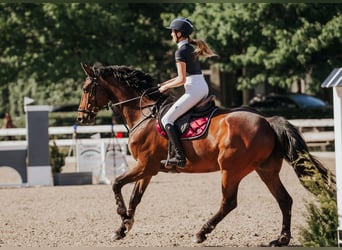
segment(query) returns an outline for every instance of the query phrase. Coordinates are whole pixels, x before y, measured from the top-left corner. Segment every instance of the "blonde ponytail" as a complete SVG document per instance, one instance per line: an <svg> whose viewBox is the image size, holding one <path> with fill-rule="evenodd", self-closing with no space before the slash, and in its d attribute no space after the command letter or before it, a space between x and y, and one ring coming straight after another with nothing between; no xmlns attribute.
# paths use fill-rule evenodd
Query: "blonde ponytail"
<svg viewBox="0 0 342 250"><path fill-rule="evenodd" d="M190 38L189 39L189 43L195 45L196 47L195 51L194 52L196 56L201 57L208 57L217 56L209 47L203 40L194 40Z"/></svg>

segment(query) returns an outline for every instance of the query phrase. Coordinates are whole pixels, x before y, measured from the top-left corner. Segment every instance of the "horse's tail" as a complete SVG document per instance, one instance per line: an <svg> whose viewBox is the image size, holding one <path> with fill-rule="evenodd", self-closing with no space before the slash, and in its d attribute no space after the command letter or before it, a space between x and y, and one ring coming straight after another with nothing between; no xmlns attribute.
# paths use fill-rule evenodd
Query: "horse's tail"
<svg viewBox="0 0 342 250"><path fill-rule="evenodd" d="M329 169L325 168L322 163L309 153L308 146L297 128L284 118L279 116L267 118L270 125L273 129L277 138L277 148L286 161L291 164L304 187L314 194L318 194L321 190L323 188L333 191L335 190L335 178Z"/></svg>

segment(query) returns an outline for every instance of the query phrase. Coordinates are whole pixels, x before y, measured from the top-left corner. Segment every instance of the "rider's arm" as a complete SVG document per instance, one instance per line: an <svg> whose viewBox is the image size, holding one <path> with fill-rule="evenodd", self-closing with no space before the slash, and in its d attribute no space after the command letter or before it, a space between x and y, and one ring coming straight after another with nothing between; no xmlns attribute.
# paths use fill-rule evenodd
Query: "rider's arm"
<svg viewBox="0 0 342 250"><path fill-rule="evenodd" d="M184 85L186 81L186 63L184 62L178 61L177 63L176 61L177 73L178 73L177 77L174 78L160 84L161 85L159 89L160 92L164 92L168 89L178 87Z"/></svg>

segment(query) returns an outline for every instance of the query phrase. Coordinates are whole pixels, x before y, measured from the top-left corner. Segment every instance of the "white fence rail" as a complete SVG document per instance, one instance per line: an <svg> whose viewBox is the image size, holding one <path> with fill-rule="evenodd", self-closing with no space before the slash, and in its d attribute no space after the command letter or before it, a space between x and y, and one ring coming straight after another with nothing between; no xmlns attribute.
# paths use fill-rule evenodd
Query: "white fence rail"
<svg viewBox="0 0 342 250"><path fill-rule="evenodd" d="M93 126L77 126L76 130L77 134L84 134L107 133L111 133L114 131L115 133L122 132L127 132L126 126L122 125L95 125ZM60 127L49 127L49 135L68 135L69 133L71 139L54 139L50 141L51 145L54 141L57 146L71 146L75 143L75 139L72 139L72 135L74 134L74 126L62 126ZM26 128L10 128L8 129L0 129L0 137L13 136L26 136L27 130ZM10 141L0 141L0 147L6 147L27 146L27 140L12 140ZM115 138L115 142L121 144L128 144L128 138ZM81 139L82 143L89 144L94 139ZM107 143L114 138L102 138Z"/></svg>
<svg viewBox="0 0 342 250"><path fill-rule="evenodd" d="M111 133L113 128L114 132L117 132L128 132L127 131L124 125L114 125L112 129L112 125L95 125L93 126L77 126L77 133ZM28 129L24 128L8 128L6 129L0 129L0 137L3 136L21 136L26 135ZM49 135L71 134L73 134L74 130L73 126L62 126L60 127L49 127Z"/></svg>
<svg viewBox="0 0 342 250"><path fill-rule="evenodd" d="M305 140L309 146L321 146L323 150L328 144L333 144L334 140L334 130L333 132L334 123L333 119L298 119L294 120L289 120L293 125L299 128L302 133ZM112 125L95 125L93 126L77 126L76 134L82 134L86 133L90 134L95 133L111 133L113 129L114 133L122 132L127 132L125 125L114 125L112 128ZM73 126L66 126L62 127L49 127L49 135L66 135L70 134L70 138L74 132ZM0 129L0 138L6 136L26 136L26 128L11 128L9 129ZM54 139L55 143L59 146L71 146L73 142L73 139ZM26 145L26 141L0 141L0 147L5 145L10 146L21 145ZM128 143L128 138L116 138L118 143ZM331 127L333 130L326 131L322 131L322 127Z"/></svg>
<svg viewBox="0 0 342 250"><path fill-rule="evenodd" d="M326 151L328 146L334 146L335 137L334 132L334 119L297 119L295 120L289 120L294 126L298 127L302 134L307 144L313 148L318 148L322 151ZM321 130L324 128L331 128L328 130Z"/></svg>

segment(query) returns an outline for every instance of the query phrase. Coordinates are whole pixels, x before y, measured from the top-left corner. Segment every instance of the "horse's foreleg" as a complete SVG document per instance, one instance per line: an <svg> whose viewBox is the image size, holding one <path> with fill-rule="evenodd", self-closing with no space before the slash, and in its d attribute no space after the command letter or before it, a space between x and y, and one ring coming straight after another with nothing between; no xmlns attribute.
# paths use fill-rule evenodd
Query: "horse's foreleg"
<svg viewBox="0 0 342 250"><path fill-rule="evenodd" d="M237 204L237 195L238 187L240 180L234 179L232 176L228 178L228 174L227 171L222 171L222 192L223 196L221 206L219 210L211 219L207 221L207 223L203 225L200 231L194 236L193 242L197 243L201 243L207 239L206 235L212 232L218 223L231 211L236 208Z"/></svg>
<svg viewBox="0 0 342 250"><path fill-rule="evenodd" d="M152 175L144 176L147 174L142 171L140 166L136 166L136 167L130 170L121 176L117 177L113 185L113 190L117 206L117 213L120 215L122 222L118 230L113 234L112 238L116 240L121 239L125 237L127 232L131 229L134 221L134 215L136 207L140 201L143 194L151 179ZM136 182L135 186L132 193L129 206L128 212L122 194L121 190L124 185L132 182Z"/></svg>
<svg viewBox="0 0 342 250"><path fill-rule="evenodd" d="M129 183L123 178L127 175L123 175L118 177L115 181L112 188L113 188L114 195L116 202L117 208L117 212L121 217L122 223L120 227L112 236L112 238L116 240L122 238L126 236L126 228L124 224L124 220L128 219L127 210L121 191L123 186L127 183Z"/></svg>
<svg viewBox="0 0 342 250"><path fill-rule="evenodd" d="M269 246L286 246L289 244L291 237L291 217L292 199L284 187L279 177L279 171L271 171L264 169L257 169L257 172L272 194L276 199L281 210L283 218L282 225L282 229L279 238L269 243Z"/></svg>

